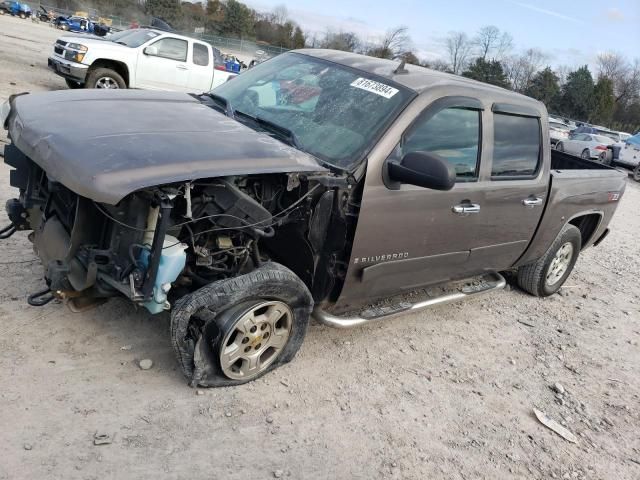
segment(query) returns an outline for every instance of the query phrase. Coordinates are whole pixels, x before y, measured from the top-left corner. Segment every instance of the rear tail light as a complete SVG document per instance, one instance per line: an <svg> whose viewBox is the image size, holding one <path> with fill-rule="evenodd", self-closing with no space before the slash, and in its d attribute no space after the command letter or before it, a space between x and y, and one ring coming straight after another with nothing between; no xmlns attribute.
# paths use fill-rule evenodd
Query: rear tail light
<svg viewBox="0 0 640 480"><path fill-rule="evenodd" d="M596 150L600 150L605 151L607 150L607 147L603 145L599 145L595 147Z"/></svg>
<svg viewBox="0 0 640 480"><path fill-rule="evenodd" d="M213 69L223 71L227 71L225 66L223 65L218 65L213 67L215 68Z"/></svg>

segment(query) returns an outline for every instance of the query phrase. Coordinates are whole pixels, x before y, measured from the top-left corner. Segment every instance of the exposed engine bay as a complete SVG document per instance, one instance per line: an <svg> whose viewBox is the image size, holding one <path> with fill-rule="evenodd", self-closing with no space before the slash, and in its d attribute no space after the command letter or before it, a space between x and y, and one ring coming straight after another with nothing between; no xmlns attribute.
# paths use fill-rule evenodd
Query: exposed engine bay
<svg viewBox="0 0 640 480"><path fill-rule="evenodd" d="M178 183L145 189L128 195L116 205L99 203L76 194L51 178L37 165L12 146L7 149L6 162L12 167L11 184L20 189L20 198L10 201L7 208L12 224L19 230L33 230L29 237L45 268L45 279L52 295L67 300L72 309L81 309L107 297L123 295L154 313L170 309L174 300L212 282L244 274L273 259L294 271L311 291L316 302L337 299L348 264L349 244L357 217L357 189L343 177L279 174L235 176Z"/></svg>

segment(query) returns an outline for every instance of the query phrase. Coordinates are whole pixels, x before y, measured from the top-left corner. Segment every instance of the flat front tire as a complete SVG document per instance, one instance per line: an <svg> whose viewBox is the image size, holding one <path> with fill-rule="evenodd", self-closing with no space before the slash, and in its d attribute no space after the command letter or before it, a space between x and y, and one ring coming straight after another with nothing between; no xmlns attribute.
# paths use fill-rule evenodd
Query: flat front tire
<svg viewBox="0 0 640 480"><path fill-rule="evenodd" d="M213 387L238 385L256 379L277 367L292 360L301 345L305 335L313 305L312 297L306 286L293 272L279 264L269 262L247 274L211 283L179 299L172 310L171 319L171 341L182 371L191 386Z"/></svg>
<svg viewBox="0 0 640 480"><path fill-rule="evenodd" d="M567 224L563 228L545 254L534 263L522 266L518 270L517 280L520 288L535 296L545 297L556 293L562 286L571 273L578 258L582 243L580 231L577 227Z"/></svg>

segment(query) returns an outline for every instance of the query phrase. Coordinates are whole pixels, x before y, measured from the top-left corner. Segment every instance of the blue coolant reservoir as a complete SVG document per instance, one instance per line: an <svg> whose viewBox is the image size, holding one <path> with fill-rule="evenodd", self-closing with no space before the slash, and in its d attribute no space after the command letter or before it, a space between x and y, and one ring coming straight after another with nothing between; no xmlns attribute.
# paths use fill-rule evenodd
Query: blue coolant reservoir
<svg viewBox="0 0 640 480"><path fill-rule="evenodd" d="M175 281L178 276L185 266L186 260L186 252L187 245L180 242L177 238L167 235L164 241L162 253L151 299L143 304L147 310L153 314L161 312L171 306L167 301L167 294L171 287L171 283ZM148 266L150 251L146 249L142 250L140 260L145 267Z"/></svg>

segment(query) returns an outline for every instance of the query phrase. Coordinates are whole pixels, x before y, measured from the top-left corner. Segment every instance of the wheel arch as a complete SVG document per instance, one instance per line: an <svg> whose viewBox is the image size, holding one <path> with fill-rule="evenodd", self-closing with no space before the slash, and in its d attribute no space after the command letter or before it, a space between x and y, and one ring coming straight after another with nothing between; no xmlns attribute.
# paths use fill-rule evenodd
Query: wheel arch
<svg viewBox="0 0 640 480"><path fill-rule="evenodd" d="M127 87L129 87L130 83L129 67L123 62L111 59L99 58L94 61L91 65L90 70L93 70L97 68L108 68L113 70L122 76L124 80Z"/></svg>
<svg viewBox="0 0 640 480"><path fill-rule="evenodd" d="M581 251L590 244L603 219L603 212L592 212L584 213L580 213L571 218L567 223L573 225L579 229L580 231L582 242Z"/></svg>

